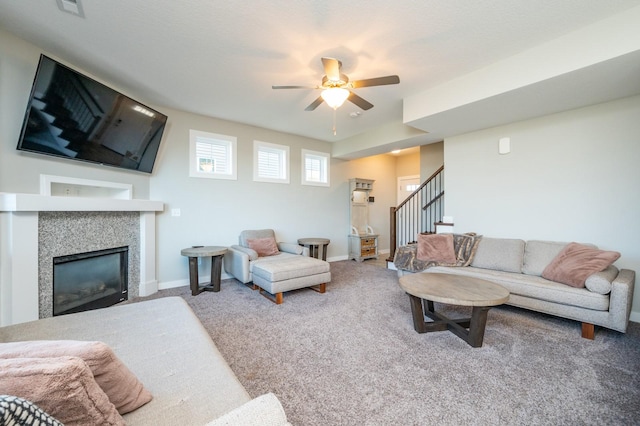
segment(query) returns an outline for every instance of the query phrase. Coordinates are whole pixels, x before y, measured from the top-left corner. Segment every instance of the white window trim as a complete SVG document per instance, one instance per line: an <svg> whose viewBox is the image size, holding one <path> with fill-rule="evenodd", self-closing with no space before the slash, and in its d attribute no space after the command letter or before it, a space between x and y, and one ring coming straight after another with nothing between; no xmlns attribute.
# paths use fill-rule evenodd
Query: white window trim
<svg viewBox="0 0 640 426"><path fill-rule="evenodd" d="M290 184L290 149L288 146L275 144L256 140L254 140L253 161L253 181L275 183ZM281 171L282 173L282 178L273 178L263 177L259 175L258 160L258 155L261 148L274 151L278 151L281 155L282 162L283 162Z"/></svg>
<svg viewBox="0 0 640 426"><path fill-rule="evenodd" d="M301 181L302 185L329 187L330 185L330 156L328 153L301 149L301 166L302 170L301 177ZM325 181L314 181L306 179L306 156L321 157L324 161L324 166Z"/></svg>
<svg viewBox="0 0 640 426"><path fill-rule="evenodd" d="M189 167L189 177L216 179L237 180L237 138L232 136L225 135L195 130L190 130ZM228 143L228 146L230 150L229 157L229 162L231 169L229 173L202 172L198 170L196 151L196 143L198 138L205 138Z"/></svg>

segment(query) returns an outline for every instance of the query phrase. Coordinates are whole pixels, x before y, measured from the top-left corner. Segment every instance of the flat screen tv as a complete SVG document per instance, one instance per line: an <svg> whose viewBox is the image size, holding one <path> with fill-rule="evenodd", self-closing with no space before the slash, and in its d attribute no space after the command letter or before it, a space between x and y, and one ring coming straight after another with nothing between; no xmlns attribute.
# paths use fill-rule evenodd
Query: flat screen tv
<svg viewBox="0 0 640 426"><path fill-rule="evenodd" d="M152 172L166 122L167 116L136 101L41 54L29 100L17 149L42 154L133 170L148 173Z"/></svg>

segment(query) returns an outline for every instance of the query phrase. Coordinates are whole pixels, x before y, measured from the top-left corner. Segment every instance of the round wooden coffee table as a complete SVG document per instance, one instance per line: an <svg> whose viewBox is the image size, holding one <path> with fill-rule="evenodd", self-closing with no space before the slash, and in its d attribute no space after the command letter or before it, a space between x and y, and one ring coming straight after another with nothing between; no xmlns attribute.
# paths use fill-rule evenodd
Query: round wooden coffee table
<svg viewBox="0 0 640 426"><path fill-rule="evenodd" d="M422 333L449 330L473 347L482 347L488 311L493 306L500 305L509 299L509 291L497 284L481 279L459 275L440 273L418 273L404 276L399 279L401 288L409 295L415 331ZM434 302L463 306L473 306L471 318L451 319L434 311ZM429 322L424 321L426 316L433 320Z"/></svg>

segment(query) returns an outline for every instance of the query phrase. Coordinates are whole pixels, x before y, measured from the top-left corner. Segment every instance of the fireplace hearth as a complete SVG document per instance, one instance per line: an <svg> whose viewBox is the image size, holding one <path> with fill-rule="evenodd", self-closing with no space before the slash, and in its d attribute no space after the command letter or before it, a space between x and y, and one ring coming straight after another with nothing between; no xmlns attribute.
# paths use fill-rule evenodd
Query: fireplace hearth
<svg viewBox="0 0 640 426"><path fill-rule="evenodd" d="M128 299L128 257L129 247L125 246L89 252L56 257L53 258L53 316L107 307Z"/></svg>

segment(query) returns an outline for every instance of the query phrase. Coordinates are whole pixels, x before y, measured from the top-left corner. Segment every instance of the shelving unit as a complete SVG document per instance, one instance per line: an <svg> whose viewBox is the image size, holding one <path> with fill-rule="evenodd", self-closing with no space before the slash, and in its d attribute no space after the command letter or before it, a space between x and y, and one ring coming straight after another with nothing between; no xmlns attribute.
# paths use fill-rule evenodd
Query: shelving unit
<svg viewBox="0 0 640 426"><path fill-rule="evenodd" d="M369 199L373 186L374 180L357 178L354 178L350 180L350 215L351 233L349 236L349 259L353 259L360 262L366 259L372 258L377 259L378 255L378 235L374 233L373 229L369 224Z"/></svg>

